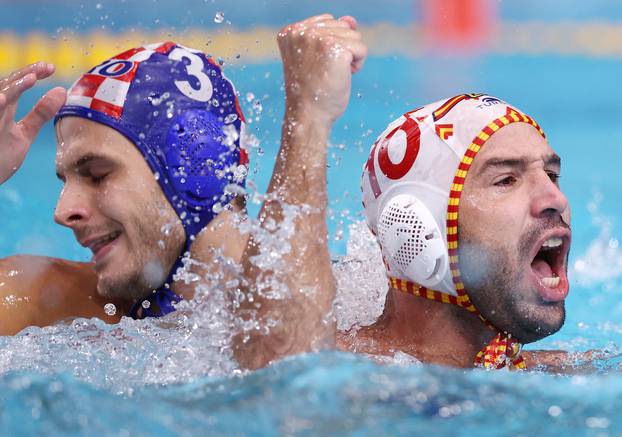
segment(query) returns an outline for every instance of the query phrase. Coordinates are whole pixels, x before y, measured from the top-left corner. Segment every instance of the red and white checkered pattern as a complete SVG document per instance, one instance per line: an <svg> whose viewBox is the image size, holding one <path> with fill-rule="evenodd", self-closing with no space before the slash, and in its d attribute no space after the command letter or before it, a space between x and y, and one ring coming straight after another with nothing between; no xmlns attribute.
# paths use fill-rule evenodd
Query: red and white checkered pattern
<svg viewBox="0 0 622 437"><path fill-rule="evenodd" d="M73 85L70 89L66 105L79 106L97 111L118 119L122 115L124 105L129 88L140 63L148 59L154 53L167 53L176 43L170 42L152 44L128 50L108 60L80 78ZM100 73L103 69L118 61L129 61L133 63L131 69L122 75L113 77L107 76Z"/></svg>

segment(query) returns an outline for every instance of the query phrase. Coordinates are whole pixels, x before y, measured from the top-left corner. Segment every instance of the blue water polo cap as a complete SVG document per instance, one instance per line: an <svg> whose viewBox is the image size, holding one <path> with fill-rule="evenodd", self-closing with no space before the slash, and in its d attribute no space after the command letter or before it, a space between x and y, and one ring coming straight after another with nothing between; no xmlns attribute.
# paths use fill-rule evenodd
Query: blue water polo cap
<svg viewBox="0 0 622 437"><path fill-rule="evenodd" d="M240 144L241 131L244 121L233 84L225 77L219 65L211 58L200 51L184 47L173 42L166 42L130 49L101 63L79 78L69 90L67 101L56 116L55 123L65 116L77 116L104 124L120 132L136 145L153 172L163 192L182 222L186 235L186 248L190 246L190 241L238 194L244 191L248 159Z"/></svg>
<svg viewBox="0 0 622 437"><path fill-rule="evenodd" d="M163 42L130 49L101 63L79 78L69 90L66 103L55 116L55 123L65 116L76 116L104 124L118 131L134 143L150 167L164 194L182 222L185 233L184 249L162 286L144 299L155 305L141 308L142 301L137 302L130 314L134 317L159 316L174 311L174 304L182 298L171 291L170 285L174 274L182 264L181 255L189 249L193 239L235 196L243 193L248 169L248 156L240 144L244 119L233 84L225 77L219 65L210 57L199 51L171 42Z"/></svg>

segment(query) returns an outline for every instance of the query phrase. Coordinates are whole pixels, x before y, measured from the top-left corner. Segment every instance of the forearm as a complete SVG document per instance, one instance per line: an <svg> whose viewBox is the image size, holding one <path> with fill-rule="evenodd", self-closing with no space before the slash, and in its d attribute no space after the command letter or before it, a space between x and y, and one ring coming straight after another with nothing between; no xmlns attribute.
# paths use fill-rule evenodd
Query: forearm
<svg viewBox="0 0 622 437"><path fill-rule="evenodd" d="M236 349L237 358L242 366L252 368L261 367L274 359L323 347L332 347L334 343L334 324L327 317L331 310L335 292L335 287L327 244L326 210L327 205L326 182L326 146L332 122L313 116L312 112L290 104L288 99L283 127L281 147L265 201L259 216L260 225L264 230L294 225L288 237L289 248L282 251L279 261L281 267L266 271L253 264L251 260L260 254L262 249L252 238L249 242L244 258L246 279L251 285L273 283L284 286L287 292L283 298L266 298L266 291L253 293L253 304L247 303L241 307L241 312L254 311L261 324L274 319L278 323L270 329L269 333L251 332L244 345L240 336ZM292 221L290 209L283 209L287 205L296 207Z"/></svg>

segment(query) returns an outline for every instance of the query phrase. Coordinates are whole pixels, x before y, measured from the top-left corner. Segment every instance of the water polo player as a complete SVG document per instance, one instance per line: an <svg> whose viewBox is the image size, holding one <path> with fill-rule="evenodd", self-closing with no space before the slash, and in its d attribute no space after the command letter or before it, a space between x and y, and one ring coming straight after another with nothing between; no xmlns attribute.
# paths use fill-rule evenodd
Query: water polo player
<svg viewBox="0 0 622 437"><path fill-rule="evenodd" d="M240 147L243 119L232 84L223 75L219 66L201 52L169 42L134 48L105 61L81 77L68 92L68 99L55 116L58 140L56 171L65 184L54 215L57 222L72 229L79 243L92 250L96 279L76 285L71 271L90 272L93 265L75 263L59 273L55 266L63 262L51 259L51 267L23 273L23 277L33 276L46 281L21 283L54 286L65 316L91 316L102 301L115 302L121 313L138 317L163 315L173 310L176 301L192 296L194 285L174 280L185 252L207 265L218 254L244 265L249 280L260 274L246 260L261 249L257 243L248 244L236 228L236 197L243 193L247 159ZM300 253L310 250L316 261L281 279L294 290L318 289L313 301L306 293L294 293L291 299L267 303L260 311L287 319L274 333L287 344L257 342L250 365L258 366L275 356L309 349L311 326L324 326L323 317L329 311L334 291L326 242L325 148L332 124L344 111L349 97L351 74L359 68L367 52L353 19L322 15L286 27L279 33L279 44L284 61L286 85L286 111L281 149L269 189L269 197L260 214L262 225L277 226L284 220L281 203L311 206L311 212L294 220L295 230L289 237L290 253L283 256L284 264L298 266ZM78 295L90 296L84 286L97 286L96 303L85 313L71 298ZM57 90L45 99L45 113L38 112L41 123L56 110L62 91ZM38 308L30 310L29 324L39 324ZM26 150L40 124L21 143ZM25 284L23 294L41 294ZM3 260L7 270L18 258ZM300 172L300 163L304 161L307 171Z"/></svg>
<svg viewBox="0 0 622 437"><path fill-rule="evenodd" d="M521 354L521 343L533 342L559 330L565 319L564 301L568 292L567 266L571 235L569 203L559 188L560 159L552 150L538 124L530 117L500 99L483 94L464 94L411 111L390 124L373 146L362 175L363 204L367 221L381 248L390 286L383 315L375 324L339 338L344 346L365 352L387 354L402 350L425 362L467 367L499 368L504 367L522 368L535 363L534 355Z"/></svg>

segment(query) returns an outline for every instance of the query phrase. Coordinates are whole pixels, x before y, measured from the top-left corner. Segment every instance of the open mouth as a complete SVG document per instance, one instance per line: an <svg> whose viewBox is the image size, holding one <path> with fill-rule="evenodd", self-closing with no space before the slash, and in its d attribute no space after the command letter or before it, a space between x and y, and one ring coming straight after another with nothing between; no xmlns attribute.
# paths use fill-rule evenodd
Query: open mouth
<svg viewBox="0 0 622 437"><path fill-rule="evenodd" d="M539 242L537 246L538 250L531 263L531 268L535 278L538 291L543 300L550 302L556 302L565 299L568 293L568 282L566 272L566 264L569 247L569 237L567 233L557 233L557 235L549 235Z"/></svg>
<svg viewBox="0 0 622 437"><path fill-rule="evenodd" d="M121 231L115 231L94 240L88 246L93 253L93 260L96 264L100 263L103 259L112 249L116 241L121 234Z"/></svg>

